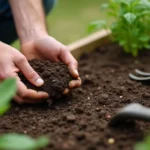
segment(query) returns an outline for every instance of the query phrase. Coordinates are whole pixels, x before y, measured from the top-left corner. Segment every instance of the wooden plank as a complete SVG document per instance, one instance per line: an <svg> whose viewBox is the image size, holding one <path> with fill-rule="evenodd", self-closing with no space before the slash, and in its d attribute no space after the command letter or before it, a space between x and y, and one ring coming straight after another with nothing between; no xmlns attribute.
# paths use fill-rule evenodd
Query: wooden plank
<svg viewBox="0 0 150 150"><path fill-rule="evenodd" d="M71 44L67 46L75 58L78 59L83 53L87 53L90 52L96 48L102 45L108 44L110 42L110 38L111 32L110 30L102 30L100 31L99 31L89 36L78 41L74 42Z"/></svg>

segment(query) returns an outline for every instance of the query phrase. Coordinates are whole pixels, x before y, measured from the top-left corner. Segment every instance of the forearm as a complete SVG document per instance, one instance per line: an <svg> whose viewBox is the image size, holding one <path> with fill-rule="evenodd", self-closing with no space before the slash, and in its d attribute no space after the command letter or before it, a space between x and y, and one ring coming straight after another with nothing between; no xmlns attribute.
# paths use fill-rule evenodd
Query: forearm
<svg viewBox="0 0 150 150"><path fill-rule="evenodd" d="M42 0L9 0L12 10L13 16L14 18L17 31L19 37L22 44L23 43L39 37L44 34L47 34L45 19L45 15L43 9Z"/></svg>

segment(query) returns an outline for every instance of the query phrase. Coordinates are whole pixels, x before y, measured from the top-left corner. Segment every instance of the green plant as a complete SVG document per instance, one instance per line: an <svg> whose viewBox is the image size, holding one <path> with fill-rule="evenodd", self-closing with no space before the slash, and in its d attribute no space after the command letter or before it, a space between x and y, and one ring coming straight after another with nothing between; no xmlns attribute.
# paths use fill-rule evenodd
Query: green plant
<svg viewBox="0 0 150 150"><path fill-rule="evenodd" d="M48 138L47 138L43 136L40 137L36 140L26 135L19 134L13 133L8 133L10 134L5 134L0 136L0 150L36 150L41 148L47 145L49 142ZM0 84L0 116L4 114L10 107L10 102L12 98L15 94L17 89L16 82L16 80L12 78L11 78L4 81Z"/></svg>
<svg viewBox="0 0 150 150"><path fill-rule="evenodd" d="M13 96L15 95L17 87L16 86L16 80L13 78L9 78L11 79L8 79L4 81L0 84L0 115L3 115L10 107L10 102Z"/></svg>
<svg viewBox="0 0 150 150"><path fill-rule="evenodd" d="M134 150L150 150L150 136L146 137L143 141L136 144L134 148Z"/></svg>
<svg viewBox="0 0 150 150"><path fill-rule="evenodd" d="M108 17L113 20L110 26L111 27L108 27L107 22L103 20L94 21L90 24L88 29L89 31L90 32L96 29L101 28L110 28L112 32L112 36L114 41L116 41L123 47L125 52L130 53L134 56L137 56L139 51L140 50L144 48L148 49L149 47L150 49L150 25L149 27L150 21L150 0L108 0L108 3L105 3L102 7L103 10L104 8L107 12Z"/></svg>
<svg viewBox="0 0 150 150"><path fill-rule="evenodd" d="M42 136L37 139L36 140L26 135L11 133L9 134L5 134L0 137L0 149L5 150L36 150L46 146L49 142L49 141L46 137L42 137Z"/></svg>

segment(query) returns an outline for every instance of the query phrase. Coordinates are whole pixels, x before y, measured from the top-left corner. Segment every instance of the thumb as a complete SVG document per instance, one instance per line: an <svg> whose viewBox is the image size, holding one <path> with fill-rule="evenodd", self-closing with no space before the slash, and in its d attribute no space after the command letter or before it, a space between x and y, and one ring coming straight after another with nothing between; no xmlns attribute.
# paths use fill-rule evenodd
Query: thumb
<svg viewBox="0 0 150 150"><path fill-rule="evenodd" d="M15 63L16 65L28 80L29 81L34 85L40 87L38 86L42 86L44 83L43 79L37 74L39 73L36 73L36 72L30 65L25 56L21 55L21 57L19 57L19 58L15 60Z"/></svg>
<svg viewBox="0 0 150 150"><path fill-rule="evenodd" d="M60 58L62 61L63 62L68 66L69 71L74 78L78 78L79 76L78 69L77 71L78 66L78 62L76 60L72 55L68 49L66 48L68 47L62 46L60 53Z"/></svg>

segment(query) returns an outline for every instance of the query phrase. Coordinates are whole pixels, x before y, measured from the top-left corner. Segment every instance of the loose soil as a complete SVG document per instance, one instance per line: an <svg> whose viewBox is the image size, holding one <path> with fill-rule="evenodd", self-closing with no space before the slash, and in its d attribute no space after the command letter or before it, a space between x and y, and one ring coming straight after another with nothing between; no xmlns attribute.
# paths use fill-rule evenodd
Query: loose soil
<svg viewBox="0 0 150 150"><path fill-rule="evenodd" d="M33 89L37 91L43 91L48 93L49 95L49 99L48 97L47 102L51 105L53 101L54 100L55 100L62 97L65 89L68 88L69 83L72 79L71 74L70 76L69 71L66 65L65 64L60 62L56 63L48 61L40 60L35 60L37 59L29 61L30 64L34 69L40 76L44 81L45 82L43 86L41 87L36 87L31 84L24 76L21 72L19 75L20 79L21 77L22 82L24 82L29 89Z"/></svg>
<svg viewBox="0 0 150 150"><path fill-rule="evenodd" d="M79 61L80 74L83 82L82 87L72 91L72 94L67 97L55 101L50 108L46 103L35 105L21 105L13 104L12 108L7 114L0 118L0 134L4 133L13 132L22 133L30 135L33 137L37 137L41 135L47 135L50 139L50 145L42 150L132 150L136 142L142 140L145 135L147 135L150 130L150 123L147 122L131 121L110 128L108 125L110 119L118 110L120 108L132 102L137 102L145 106L150 107L150 87L149 83L142 83L130 80L127 74L137 68L146 71L150 71L150 51L145 51L141 53L140 57L134 58L124 53L118 45L112 44L113 45L106 46L96 49L96 51L90 54L83 55ZM114 142L111 138L115 140Z"/></svg>

